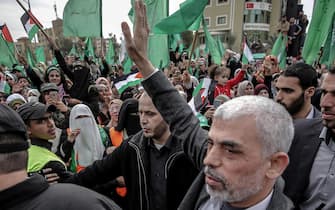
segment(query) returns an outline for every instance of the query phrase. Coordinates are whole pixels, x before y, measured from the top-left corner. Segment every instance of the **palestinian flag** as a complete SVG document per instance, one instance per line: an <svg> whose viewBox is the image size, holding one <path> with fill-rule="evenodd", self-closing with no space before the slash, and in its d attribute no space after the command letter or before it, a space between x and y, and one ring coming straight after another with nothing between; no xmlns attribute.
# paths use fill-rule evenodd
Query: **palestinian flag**
<svg viewBox="0 0 335 210"><path fill-rule="evenodd" d="M253 55L250 49L247 44L246 39L247 38L244 38L243 47L242 63L243 64L247 64L253 61L254 61Z"/></svg>
<svg viewBox="0 0 335 210"><path fill-rule="evenodd" d="M17 61L15 57L15 48L13 40L8 28L6 24L2 24L1 26L0 24L0 55L1 53L0 59L0 63L6 65L6 66L11 68L13 64L17 63Z"/></svg>
<svg viewBox="0 0 335 210"><path fill-rule="evenodd" d="M0 25L0 32L4 40L8 42L13 43L13 40L8 28L6 24L2 24L4 25Z"/></svg>
<svg viewBox="0 0 335 210"><path fill-rule="evenodd" d="M39 30L37 25L39 25L42 29L43 27L39 21L33 15L29 9L27 14L27 12L22 15L21 18L20 18L25 30L27 33L30 40L32 40L35 35L38 31Z"/></svg>
<svg viewBox="0 0 335 210"><path fill-rule="evenodd" d="M126 89L129 87L132 87L137 85L141 83L143 77L142 76L139 72L131 72L118 80L114 82L114 85L117 89L120 94Z"/></svg>
<svg viewBox="0 0 335 210"><path fill-rule="evenodd" d="M199 84L193 92L193 96L189 103L188 103L192 110L194 114L198 119L200 123L200 126L204 128L205 127L209 128L208 121L205 116L204 116L199 112L207 100L207 99L209 95L209 90L211 83L211 79L207 78L204 78Z"/></svg>
<svg viewBox="0 0 335 210"><path fill-rule="evenodd" d="M195 114L200 111L200 110L205 103L209 95L209 88L211 83L211 79L207 78L204 78L194 90L192 94L193 97L192 98L188 103L191 108Z"/></svg>

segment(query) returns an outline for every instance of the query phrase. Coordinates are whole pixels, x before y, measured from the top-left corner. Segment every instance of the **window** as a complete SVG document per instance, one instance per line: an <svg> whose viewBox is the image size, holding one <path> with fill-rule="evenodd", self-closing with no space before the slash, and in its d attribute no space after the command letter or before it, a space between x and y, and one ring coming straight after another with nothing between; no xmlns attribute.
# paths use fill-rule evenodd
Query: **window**
<svg viewBox="0 0 335 210"><path fill-rule="evenodd" d="M227 18L226 20L227 16L218 16L217 19L217 25L223 25L227 24Z"/></svg>
<svg viewBox="0 0 335 210"><path fill-rule="evenodd" d="M210 5L211 4L211 0L208 0L207 5Z"/></svg>
<svg viewBox="0 0 335 210"><path fill-rule="evenodd" d="M210 18L208 17L206 17L205 20L206 25L209 26L210 26Z"/></svg>
<svg viewBox="0 0 335 210"><path fill-rule="evenodd" d="M244 10L244 23L261 23L270 24L270 22L271 12L262 10Z"/></svg>
<svg viewBox="0 0 335 210"><path fill-rule="evenodd" d="M221 4L228 3L228 0L217 0L217 4Z"/></svg>

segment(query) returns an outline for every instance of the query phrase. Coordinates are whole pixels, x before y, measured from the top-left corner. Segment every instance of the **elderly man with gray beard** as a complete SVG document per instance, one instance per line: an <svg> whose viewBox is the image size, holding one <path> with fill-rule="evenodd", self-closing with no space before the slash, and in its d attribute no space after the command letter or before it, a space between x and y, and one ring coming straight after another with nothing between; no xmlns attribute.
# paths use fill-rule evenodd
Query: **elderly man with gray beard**
<svg viewBox="0 0 335 210"><path fill-rule="evenodd" d="M293 137L294 131L292 119L288 112L280 105L267 98L255 96L243 96L225 103L218 108L214 116L214 120L208 135L205 131L200 128L199 122L187 104L181 97L162 72L155 70L147 57L147 44L149 32L143 1L136 1L136 18L134 30L134 37L132 37L127 23L122 23L122 29L125 36L127 51L130 57L137 65L144 78L142 84L165 121L169 124L171 133L179 137L184 151L199 170L204 168L192 185L178 209L241 209L274 210L293 209L293 204L282 192L282 187L279 181L281 175L289 163L288 151Z"/></svg>

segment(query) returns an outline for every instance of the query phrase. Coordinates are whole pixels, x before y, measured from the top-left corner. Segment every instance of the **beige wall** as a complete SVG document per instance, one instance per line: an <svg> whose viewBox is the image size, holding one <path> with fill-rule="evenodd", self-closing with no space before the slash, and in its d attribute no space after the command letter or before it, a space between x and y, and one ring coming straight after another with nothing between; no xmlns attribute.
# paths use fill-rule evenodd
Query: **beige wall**
<svg viewBox="0 0 335 210"><path fill-rule="evenodd" d="M231 48L235 51L240 52L241 48L241 44L243 36L243 21L245 5L245 0L228 0L228 2L221 5L217 5L217 0L211 0L211 4L205 8L204 16L210 18L210 25L208 28L212 34L223 33L224 30L230 32L233 37L234 42L232 44ZM281 14L281 8L282 0L272 0L272 9L270 19L270 26L268 36L276 35L276 27L280 18ZM216 25L217 17L219 16L226 16L227 24L219 26ZM266 41L265 39L261 41Z"/></svg>

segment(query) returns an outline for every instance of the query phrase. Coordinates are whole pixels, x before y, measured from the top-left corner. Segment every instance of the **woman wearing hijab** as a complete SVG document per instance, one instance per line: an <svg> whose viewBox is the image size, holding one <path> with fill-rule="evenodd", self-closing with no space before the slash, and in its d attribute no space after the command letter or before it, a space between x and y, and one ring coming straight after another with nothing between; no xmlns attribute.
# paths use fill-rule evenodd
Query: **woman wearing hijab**
<svg viewBox="0 0 335 210"><path fill-rule="evenodd" d="M246 80L244 81L243 81L238 84L237 95L238 96L250 95L254 95L254 87L252 83L250 81Z"/></svg>
<svg viewBox="0 0 335 210"><path fill-rule="evenodd" d="M45 73L44 81L47 83L53 83L57 85L58 89L58 93L60 97L61 101L63 99L64 95L68 93L69 91L65 76L64 77L64 73L61 70L57 65L52 65L48 67Z"/></svg>
<svg viewBox="0 0 335 210"><path fill-rule="evenodd" d="M78 104L73 107L70 114L70 131L77 134L72 153L71 170L79 172L82 169L92 164L95 160L99 160L103 158L105 147L108 143L106 136L101 136L101 132L91 111L88 106L82 104Z"/></svg>

